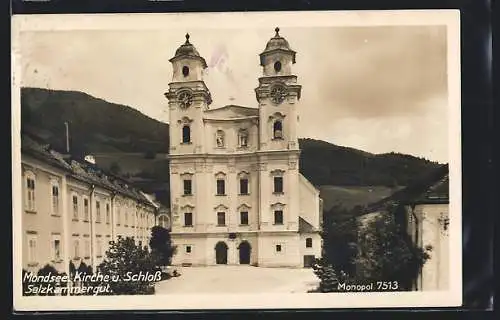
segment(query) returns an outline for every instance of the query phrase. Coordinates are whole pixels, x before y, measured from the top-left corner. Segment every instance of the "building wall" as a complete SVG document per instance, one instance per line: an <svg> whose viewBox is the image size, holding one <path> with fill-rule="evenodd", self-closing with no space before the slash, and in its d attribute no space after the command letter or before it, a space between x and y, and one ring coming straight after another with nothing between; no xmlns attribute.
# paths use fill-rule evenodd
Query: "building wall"
<svg viewBox="0 0 500 320"><path fill-rule="evenodd" d="M447 290L449 287L449 273L448 269L449 259L449 234L444 228L441 220L448 217L449 204L422 204L415 206L414 211L419 222L417 225L413 219L413 226L412 232L415 238L418 227L418 236L417 240L419 245L423 248L429 245L433 247L430 253L430 259L426 261L422 269L421 274L418 280L417 289L422 291L441 290Z"/></svg>
<svg viewBox="0 0 500 320"><path fill-rule="evenodd" d="M68 249L64 244L65 230L63 226L63 217L64 211L62 199L62 184L64 177L62 171L46 166L42 163L34 159L27 159L22 165L23 206L22 219L23 231L22 229L23 239L22 251L23 268L29 271L35 271L45 266L45 264L51 264L58 270L63 271L65 267L63 263L64 257ZM35 183L34 196L35 196L34 207L29 208L27 198L27 177L34 178ZM52 187L54 183L59 187L59 199L58 204L59 208L58 212L54 212L52 208ZM60 258L55 260L53 243L58 238L60 242ZM30 247L30 240L36 244Z"/></svg>
<svg viewBox="0 0 500 320"><path fill-rule="evenodd" d="M78 268L81 262L94 267L103 261L110 242L120 236L126 237L130 236L135 238L136 242L142 241L144 246L149 244L151 227L155 225L154 208L143 204L139 204L137 200L120 196L113 197L109 189L98 187L93 188L90 184L71 177L67 177L67 173L51 165L23 154L22 159L22 174L23 210L22 214L23 250L22 254L23 268L29 271L36 272L48 263L61 272L69 272L69 260ZM27 177L34 178L35 207L29 209ZM117 214L122 207L128 208L129 214L129 221L126 228L122 222L118 225ZM52 190L52 186L58 186L58 210L54 213ZM59 240L59 259L55 259L55 240ZM84 199L88 199L88 214L85 214ZM34 250L30 250L30 241L37 241ZM73 195L77 198L76 213L73 203ZM100 205L100 216L98 218L97 201ZM106 205L109 205L109 217L106 212Z"/></svg>

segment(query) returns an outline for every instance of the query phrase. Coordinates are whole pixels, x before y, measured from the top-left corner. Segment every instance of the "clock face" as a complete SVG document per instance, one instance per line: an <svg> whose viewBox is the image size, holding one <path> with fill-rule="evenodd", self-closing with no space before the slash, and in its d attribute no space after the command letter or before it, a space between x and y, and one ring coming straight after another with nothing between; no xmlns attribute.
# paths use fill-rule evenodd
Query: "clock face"
<svg viewBox="0 0 500 320"><path fill-rule="evenodd" d="M184 108L188 108L192 103L192 95L190 92L184 91L178 95L178 99L181 107Z"/></svg>
<svg viewBox="0 0 500 320"><path fill-rule="evenodd" d="M272 86L270 94L271 100L271 101L276 104L279 104L283 102L287 94L286 88L284 86L280 85L277 85L273 87Z"/></svg>

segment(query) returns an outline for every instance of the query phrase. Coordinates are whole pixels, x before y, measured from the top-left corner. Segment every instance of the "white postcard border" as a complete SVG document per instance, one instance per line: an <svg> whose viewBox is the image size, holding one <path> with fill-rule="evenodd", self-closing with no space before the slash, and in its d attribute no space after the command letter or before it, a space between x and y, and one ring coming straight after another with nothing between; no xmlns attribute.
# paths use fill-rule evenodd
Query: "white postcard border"
<svg viewBox="0 0 500 320"><path fill-rule="evenodd" d="M462 267L461 164L460 65L460 12L456 10L419 10L415 11L400 10L396 11L367 11L345 12L339 11L303 12L187 13L153 14L134 14L22 15L12 16L12 136L13 238L13 305L15 311L117 310L139 310L248 309L342 308L375 308L459 306L462 302ZM280 294L175 295L133 296L108 296L48 297L22 296L21 279L21 259L22 245L21 222L22 204L20 130L20 79L21 75L19 37L21 31L97 30L101 29L114 30L137 30L185 29L186 24L192 29L201 28L218 28L273 27L309 27L407 25L446 25L448 32L448 69L450 181L450 260L449 267L450 287L449 291L433 292L334 293Z"/></svg>

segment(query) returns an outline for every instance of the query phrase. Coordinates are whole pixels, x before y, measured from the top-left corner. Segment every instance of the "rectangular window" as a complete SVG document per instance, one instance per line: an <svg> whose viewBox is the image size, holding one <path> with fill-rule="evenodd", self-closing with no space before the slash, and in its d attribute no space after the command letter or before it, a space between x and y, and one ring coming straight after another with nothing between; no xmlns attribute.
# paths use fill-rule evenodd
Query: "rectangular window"
<svg viewBox="0 0 500 320"><path fill-rule="evenodd" d="M37 250L37 241L36 236L32 235L29 235L28 238L28 263L30 263L32 264L37 262L37 254L36 256Z"/></svg>
<svg viewBox="0 0 500 320"><path fill-rule="evenodd" d="M248 212L244 211L243 211L241 212L240 213L240 224L243 225L248 225Z"/></svg>
<svg viewBox="0 0 500 320"><path fill-rule="evenodd" d="M108 202L106 205L106 223L109 224L110 222L110 206Z"/></svg>
<svg viewBox="0 0 500 320"><path fill-rule="evenodd" d="M240 194L245 195L247 195L249 193L248 186L248 179L240 179Z"/></svg>
<svg viewBox="0 0 500 320"><path fill-rule="evenodd" d="M128 212L126 209L124 213L125 214L125 218L124 221L125 219L124 224L126 226L128 226Z"/></svg>
<svg viewBox="0 0 500 320"><path fill-rule="evenodd" d="M74 251L74 256L73 254L74 258L74 259L78 259L80 258L80 254L79 241L80 240L76 239L73 241L74 247L73 245Z"/></svg>
<svg viewBox="0 0 500 320"><path fill-rule="evenodd" d="M279 225L283 224L283 211L281 210L275 210L274 213L274 224L278 224Z"/></svg>
<svg viewBox="0 0 500 320"><path fill-rule="evenodd" d="M274 192L277 193L283 193L283 177L274 177Z"/></svg>
<svg viewBox="0 0 500 320"><path fill-rule="evenodd" d="M117 226L119 226L121 222L121 208L117 208L116 218L116 222Z"/></svg>
<svg viewBox="0 0 500 320"><path fill-rule="evenodd" d="M84 258L88 259L89 257L90 259L90 240L86 239L85 242L84 254Z"/></svg>
<svg viewBox="0 0 500 320"><path fill-rule="evenodd" d="M96 255L97 257L101 257L102 255L102 241L100 240L96 240Z"/></svg>
<svg viewBox="0 0 500 320"><path fill-rule="evenodd" d="M35 209L35 180L31 178L27 178L26 183L27 181L27 210L34 211Z"/></svg>
<svg viewBox="0 0 500 320"><path fill-rule="evenodd" d="M192 226L193 224L192 213L188 212L187 212L185 213L184 214L184 226Z"/></svg>
<svg viewBox="0 0 500 320"><path fill-rule="evenodd" d="M78 219L78 197L77 195L73 195L72 199L73 201L73 219L76 220Z"/></svg>
<svg viewBox="0 0 500 320"><path fill-rule="evenodd" d="M217 179L217 195L225 195L225 180L223 179Z"/></svg>
<svg viewBox="0 0 500 320"><path fill-rule="evenodd" d="M281 252L282 251L282 247L279 243L277 246L276 244L276 252Z"/></svg>
<svg viewBox="0 0 500 320"><path fill-rule="evenodd" d="M218 226L225 226L225 212L218 212L217 215L217 222Z"/></svg>
<svg viewBox="0 0 500 320"><path fill-rule="evenodd" d="M188 244L185 248L185 252L187 253L191 253L192 251L192 247L189 245Z"/></svg>
<svg viewBox="0 0 500 320"><path fill-rule="evenodd" d="M53 187L52 185L52 204L53 214L58 214L59 212L59 187L54 185Z"/></svg>
<svg viewBox="0 0 500 320"><path fill-rule="evenodd" d="M54 261L60 261L61 259L61 241L59 236L58 235L54 235L52 241L52 256Z"/></svg>
<svg viewBox="0 0 500 320"><path fill-rule="evenodd" d="M89 201L86 197L84 200L84 221L89 221Z"/></svg>
<svg viewBox="0 0 500 320"><path fill-rule="evenodd" d="M192 180L188 179L185 179L184 181L183 179L183 183L184 195L192 195Z"/></svg>
<svg viewBox="0 0 500 320"><path fill-rule="evenodd" d="M101 221L100 203L99 201L96 201L96 223L100 223Z"/></svg>

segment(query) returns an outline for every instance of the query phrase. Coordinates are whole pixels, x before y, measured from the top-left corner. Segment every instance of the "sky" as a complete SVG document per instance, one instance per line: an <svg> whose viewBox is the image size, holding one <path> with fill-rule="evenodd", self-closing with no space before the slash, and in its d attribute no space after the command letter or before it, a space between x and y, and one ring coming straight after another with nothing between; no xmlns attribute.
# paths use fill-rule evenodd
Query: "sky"
<svg viewBox="0 0 500 320"><path fill-rule="evenodd" d="M400 152L444 163L449 161L448 144L447 35L445 26L379 26L375 27L321 27L281 28L280 35L286 38L297 55L293 71L303 88L299 109L299 137L318 139L374 153ZM254 90L262 73L258 56L274 33L274 28L216 29L186 28L180 27L173 30L119 30L25 31L21 35L22 86L64 90L78 90L107 101L130 106L155 119L168 123L167 101L164 95L172 78L172 69L169 60L184 41L186 32L190 33L190 41L207 61L208 67L205 73L205 81L213 97L212 109L229 104L257 107Z"/></svg>

